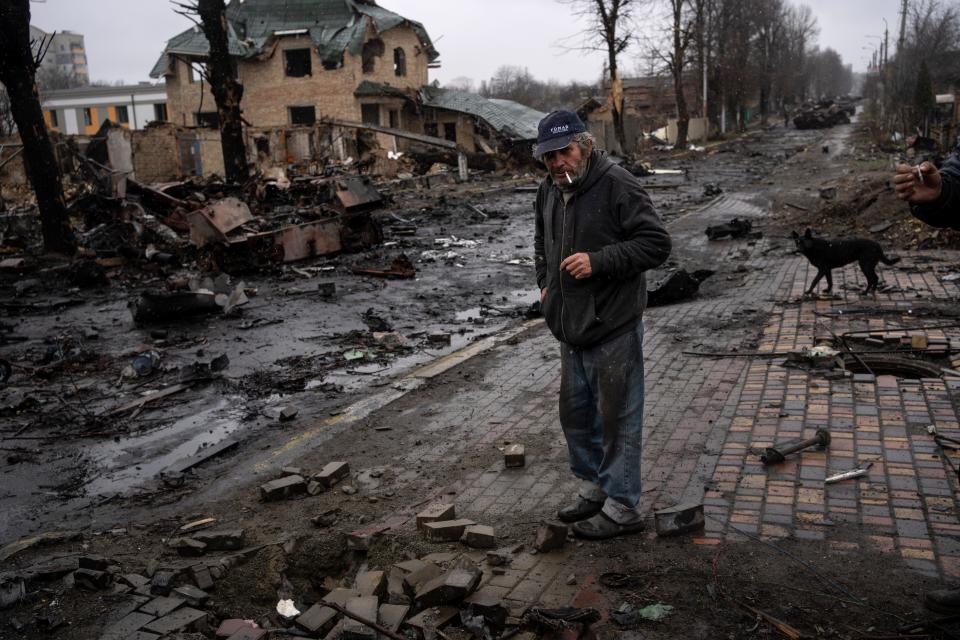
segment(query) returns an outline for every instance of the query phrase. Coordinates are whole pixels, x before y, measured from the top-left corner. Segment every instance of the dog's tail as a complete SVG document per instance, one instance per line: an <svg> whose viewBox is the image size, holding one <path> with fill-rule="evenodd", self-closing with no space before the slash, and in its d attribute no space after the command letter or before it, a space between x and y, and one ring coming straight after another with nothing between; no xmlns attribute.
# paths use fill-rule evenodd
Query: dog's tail
<svg viewBox="0 0 960 640"><path fill-rule="evenodd" d="M893 265L900 262L901 258L898 256L887 257L881 250L881 255L880 260L886 265Z"/></svg>

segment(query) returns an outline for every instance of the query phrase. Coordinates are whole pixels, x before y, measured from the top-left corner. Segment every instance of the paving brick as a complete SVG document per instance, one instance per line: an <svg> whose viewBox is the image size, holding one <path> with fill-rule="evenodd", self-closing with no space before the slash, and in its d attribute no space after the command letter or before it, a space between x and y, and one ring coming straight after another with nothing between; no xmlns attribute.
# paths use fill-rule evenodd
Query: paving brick
<svg viewBox="0 0 960 640"><path fill-rule="evenodd" d="M378 600L376 596L362 596L349 600L344 607L349 612L368 621L375 622L378 618ZM349 617L345 617L343 621L343 640L375 640L377 636L376 630Z"/></svg>
<svg viewBox="0 0 960 640"><path fill-rule="evenodd" d="M427 539L434 542L448 542L457 541L462 537L466 527L476 524L472 520L464 519L435 522L428 522L423 525L423 530Z"/></svg>
<svg viewBox="0 0 960 640"><path fill-rule="evenodd" d="M431 505L416 515L416 525L418 529L424 530L424 525L431 522L450 521L456 518L456 512L455 505L440 503Z"/></svg>
<svg viewBox="0 0 960 640"><path fill-rule="evenodd" d="M462 538L462 541L468 546L480 549L493 549L496 545L496 536L495 531L492 527L484 525L472 525L465 528Z"/></svg>
<svg viewBox="0 0 960 640"><path fill-rule="evenodd" d="M323 487L328 488L333 486L343 479L349 476L350 472L350 468L348 463L344 461L329 462L321 471L313 476L313 479L320 483Z"/></svg>
<svg viewBox="0 0 960 640"><path fill-rule="evenodd" d="M282 478L265 483L260 486L260 491L261 499L265 501L276 501L285 499L295 495L305 493L306 491L306 482L302 476L287 476Z"/></svg>

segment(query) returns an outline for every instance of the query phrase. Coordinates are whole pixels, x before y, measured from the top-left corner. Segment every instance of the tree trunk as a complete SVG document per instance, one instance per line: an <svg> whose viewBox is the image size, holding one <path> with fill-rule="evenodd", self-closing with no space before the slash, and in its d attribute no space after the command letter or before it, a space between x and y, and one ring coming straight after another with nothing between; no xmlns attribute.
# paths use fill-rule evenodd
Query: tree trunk
<svg viewBox="0 0 960 640"><path fill-rule="evenodd" d="M41 108L38 91L35 81L36 64L30 44L29 25L30 17L29 0L8 0L0 4L0 82L7 88L13 119L18 129L24 151L24 160L28 177L36 195L45 250L72 255L76 249L76 241L69 224L62 184L62 177L53 151Z"/></svg>
<svg viewBox="0 0 960 640"><path fill-rule="evenodd" d="M609 66L611 83L612 113L615 136L620 150L611 150L616 152L623 153L627 153L623 113L623 91L622 80L618 74L616 54L611 44L609 50Z"/></svg>
<svg viewBox="0 0 960 640"><path fill-rule="evenodd" d="M673 58L672 70L677 111L677 138L674 145L674 149L684 149L687 144L687 138L689 123L689 116L683 86L683 72L685 65L686 46L681 34L682 20L683 0L671 0L673 12Z"/></svg>
<svg viewBox="0 0 960 640"><path fill-rule="evenodd" d="M234 66L229 54L227 25L224 0L198 0L197 9L210 48L207 69L210 86L217 106L226 181L230 183L243 183L249 178L240 102L243 95L243 87L236 77Z"/></svg>

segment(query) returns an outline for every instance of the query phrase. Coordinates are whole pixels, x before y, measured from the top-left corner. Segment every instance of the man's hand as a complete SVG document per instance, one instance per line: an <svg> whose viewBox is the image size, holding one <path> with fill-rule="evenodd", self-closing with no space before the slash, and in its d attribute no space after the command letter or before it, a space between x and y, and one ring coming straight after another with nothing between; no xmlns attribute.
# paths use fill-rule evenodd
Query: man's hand
<svg viewBox="0 0 960 640"><path fill-rule="evenodd" d="M584 279L592 276L592 268L588 254L580 252L569 256L562 261L560 265L560 270L567 272L576 279Z"/></svg>
<svg viewBox="0 0 960 640"><path fill-rule="evenodd" d="M904 164L898 164L893 179L894 188L898 198L914 204L919 204L933 202L940 196L942 187L942 179L936 167L927 160L917 166L912 166Z"/></svg>
<svg viewBox="0 0 960 640"><path fill-rule="evenodd" d="M540 301L542 305L547 294L548 288L544 287L546 288L541 289L540 292Z"/></svg>

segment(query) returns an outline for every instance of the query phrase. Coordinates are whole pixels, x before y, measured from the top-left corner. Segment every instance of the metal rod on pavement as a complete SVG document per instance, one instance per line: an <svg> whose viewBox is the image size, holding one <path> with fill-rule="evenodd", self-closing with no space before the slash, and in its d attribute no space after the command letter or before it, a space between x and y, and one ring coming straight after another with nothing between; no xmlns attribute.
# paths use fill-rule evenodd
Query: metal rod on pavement
<svg viewBox="0 0 960 640"><path fill-rule="evenodd" d="M343 615L352 619L394 640L408 640L407 638L388 629L376 623L350 612L345 608L334 602L323 602L323 606L328 607L337 611Z"/></svg>

